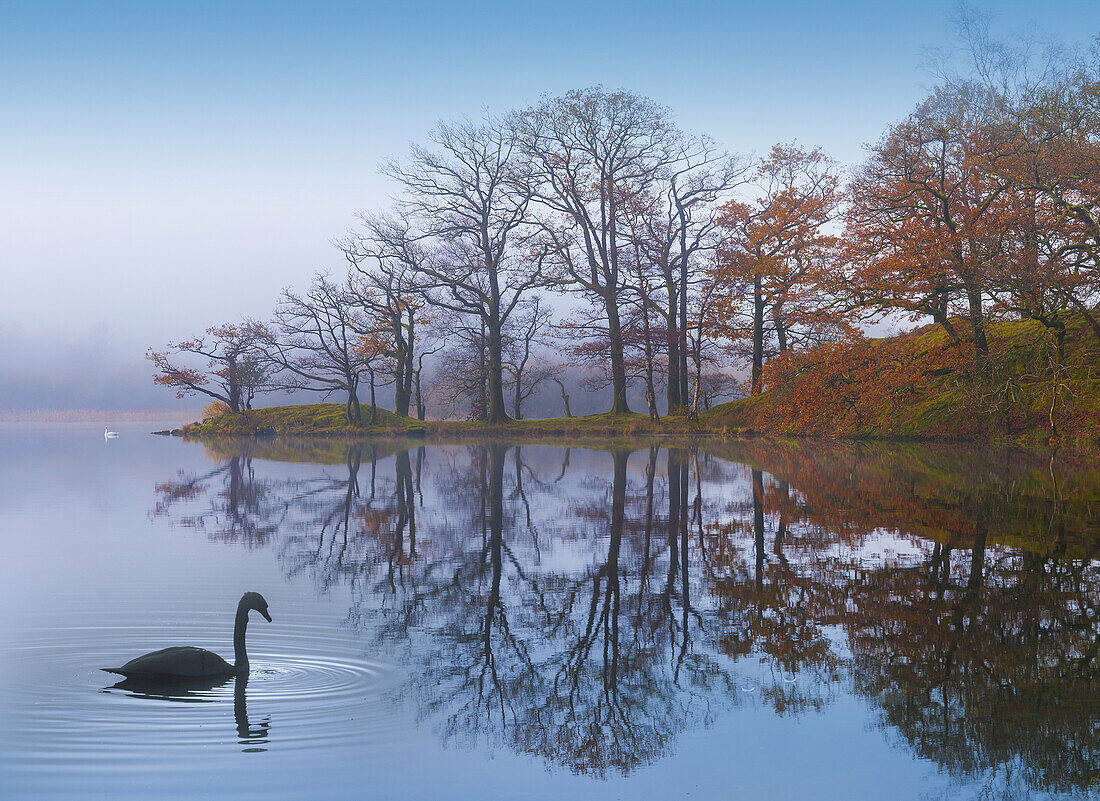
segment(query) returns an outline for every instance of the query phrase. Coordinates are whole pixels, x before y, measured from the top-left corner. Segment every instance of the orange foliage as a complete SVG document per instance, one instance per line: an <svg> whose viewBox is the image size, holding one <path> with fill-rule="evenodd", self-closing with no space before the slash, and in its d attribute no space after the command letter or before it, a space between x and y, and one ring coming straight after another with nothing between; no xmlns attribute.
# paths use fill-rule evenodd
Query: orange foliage
<svg viewBox="0 0 1100 801"><path fill-rule="evenodd" d="M729 201L717 220L725 233L711 276L717 286L711 323L715 332L732 341L751 340L752 394L758 394L765 352L784 354L799 344L807 344L819 338L823 328L830 329L841 321L827 291L836 240L822 229L834 217L840 200L839 176L833 162L819 149L808 150L793 145L776 145L755 173L757 196L749 202ZM766 340L775 339L771 348Z"/></svg>
<svg viewBox="0 0 1100 801"><path fill-rule="evenodd" d="M202 420L220 417L231 410L229 406L220 400L214 400L204 405L202 412Z"/></svg>
<svg viewBox="0 0 1100 801"><path fill-rule="evenodd" d="M951 342L925 350L914 348L907 338L875 340L854 336L847 340L820 346L811 351L786 353L770 361L764 370L764 389L771 394L769 402L760 407L757 426L769 431L825 436L859 435L865 433L888 434L895 431L898 411L913 401L929 375L953 371L966 363L968 355L960 342Z"/></svg>

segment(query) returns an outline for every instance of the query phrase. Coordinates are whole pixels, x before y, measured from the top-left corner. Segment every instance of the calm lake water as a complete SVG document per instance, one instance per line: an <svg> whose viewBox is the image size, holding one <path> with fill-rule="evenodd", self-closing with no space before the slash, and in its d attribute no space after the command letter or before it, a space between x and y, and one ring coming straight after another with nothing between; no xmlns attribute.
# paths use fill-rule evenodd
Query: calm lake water
<svg viewBox="0 0 1100 801"><path fill-rule="evenodd" d="M715 442L696 449L667 442L610 450L495 443L427 446L254 443L202 446L128 427L108 442L94 425L0 426L0 796L15 798L719 799L740 797L794 799L1100 798L1100 476L1095 462L1058 454L1037 456L985 448ZM231 659L233 612L245 589L265 594L274 622L253 615L248 631L251 678L199 689L126 688L99 670L167 645L201 645Z"/></svg>

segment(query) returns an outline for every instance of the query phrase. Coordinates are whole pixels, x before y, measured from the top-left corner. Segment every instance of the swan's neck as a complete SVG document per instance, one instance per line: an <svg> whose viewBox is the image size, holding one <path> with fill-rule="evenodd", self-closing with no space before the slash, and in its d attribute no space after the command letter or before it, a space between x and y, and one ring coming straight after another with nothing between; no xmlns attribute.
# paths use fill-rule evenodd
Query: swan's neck
<svg viewBox="0 0 1100 801"><path fill-rule="evenodd" d="M235 672L239 675L249 673L249 664L245 644L245 635L249 609L243 602L238 607L235 620L234 631L234 638Z"/></svg>

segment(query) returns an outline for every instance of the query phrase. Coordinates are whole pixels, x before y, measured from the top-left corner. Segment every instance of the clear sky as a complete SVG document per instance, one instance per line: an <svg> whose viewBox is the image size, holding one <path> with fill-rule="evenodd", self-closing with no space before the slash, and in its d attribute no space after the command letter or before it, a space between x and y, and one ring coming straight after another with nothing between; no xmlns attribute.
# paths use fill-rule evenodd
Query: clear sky
<svg viewBox="0 0 1100 801"><path fill-rule="evenodd" d="M193 334L211 323L268 314L282 285L305 283L314 270L342 266L329 241L351 225L354 211L383 205L391 189L375 172L381 159L401 154L439 118L526 106L541 95L595 84L632 89L671 107L684 127L708 133L732 151L762 153L774 142L792 140L822 146L844 164L859 161L861 146L904 115L934 82L924 66L928 49L951 46L954 2L609 2L299 3L263 2L0 2L0 406L146 407L170 405L169 393L151 387L144 348ZM1098 0L1005 1L990 6L1004 35L1027 30L1081 45L1100 32Z"/></svg>

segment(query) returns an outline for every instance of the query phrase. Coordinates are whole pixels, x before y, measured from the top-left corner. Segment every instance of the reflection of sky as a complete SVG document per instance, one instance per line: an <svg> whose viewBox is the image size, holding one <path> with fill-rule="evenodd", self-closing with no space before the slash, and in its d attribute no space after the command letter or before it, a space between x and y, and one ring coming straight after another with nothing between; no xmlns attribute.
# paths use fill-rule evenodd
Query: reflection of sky
<svg viewBox="0 0 1100 801"><path fill-rule="evenodd" d="M276 627L282 616L316 615L327 636L354 637L343 624L352 596L343 584L320 591L306 574L288 579L281 544L255 550L210 542L202 531L177 527L150 516L156 484L217 466L200 447L123 428L119 440L105 444L98 428L0 426L0 537L5 557L0 592L0 642L12 644L66 626L103 625L99 644L105 648L127 626L157 625L185 609L221 628L243 588L260 589L270 601ZM925 798L951 794L949 781L873 725L875 718L862 701L840 692L822 713L778 716L753 693L740 696L737 708L718 714L712 726L679 733L669 754L625 777L611 775L603 782L544 767L541 760L498 749L493 755L441 747L430 720L419 719L414 705L388 710L386 736L364 743L343 734L368 725L334 718L322 751L280 747L280 707L270 704L252 705L250 714L271 716L271 750L265 755L242 755L237 748L208 748L199 761L164 766L160 779L167 798L265 792L269 798L362 798L365 787L378 798L525 798L638 799L754 797L769 798ZM572 571L588 567L606 551L606 538L588 536L562 542L556 523L572 524L568 498L553 500L525 476L543 533L540 572ZM29 726L10 688L32 682L42 667L0 648L0 726L48 741L41 728ZM574 449L563 485L567 496L601 497L590 488L610 482L611 456ZM58 788L83 778L83 797L148 797L145 788L119 774L75 777L62 766L54 775ZM439 508L435 492L450 456L430 448L424 468L425 507L419 510L422 534L456 510ZM75 728L97 699L95 664L57 687L58 698L72 702ZM278 481L347 475L341 464L324 467L255 460L256 479ZM705 497L719 507L745 500L751 491L742 467L730 466L723 479L704 484ZM525 447L524 456L540 480L551 483L561 470L561 450ZM416 668L380 651L377 642L366 636L355 643L370 659L389 660L398 674ZM646 452L631 456L628 487L632 495L642 488ZM735 674L766 680L766 669L750 658L738 663ZM274 636L259 625L250 628L250 644L270 651ZM0 753L0 795L5 795L4 775L15 775L10 754ZM394 457L378 462L379 487L393 479ZM524 559L532 558L529 542L513 530L509 535ZM359 471L361 491L368 491L369 461ZM449 449L459 467L466 463L465 448ZM872 542L880 550L901 545L885 537ZM173 758L169 751L149 753L152 763ZM506 463L506 493L513 464Z"/></svg>
<svg viewBox="0 0 1100 801"><path fill-rule="evenodd" d="M871 537L854 546L838 546L822 551L824 557L835 557L846 556L856 562L871 565L877 565L885 562L894 564L915 562L928 555L932 547L928 542L909 537L901 537L890 531L875 531Z"/></svg>
<svg viewBox="0 0 1100 801"><path fill-rule="evenodd" d="M145 3L134 0L45 0L0 5L0 150L5 168L0 196L0 249L7 302L0 317L0 365L19 364L0 373L8 392L0 405L169 406L170 396L149 386L142 352L213 324L245 315L266 316L283 285L303 283L315 269L342 266L328 242L351 225L356 209L381 206L391 190L375 173L379 161L402 153L438 119L529 105L541 95L594 84L631 88L673 108L680 122L739 152L764 152L778 140L820 145L846 164L916 102L931 79L920 68L923 50L948 42L953 0L925 2L681 2L674 13L653 2L458 3L240 2ZM1035 28L1076 41L1095 32L1092 0L1058 0L1044 4L1007 0L995 4L1004 31ZM64 362L69 390L43 397L41 389Z"/></svg>

